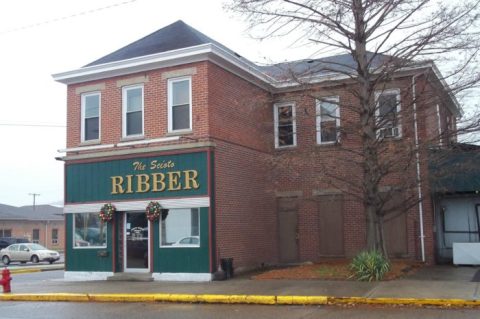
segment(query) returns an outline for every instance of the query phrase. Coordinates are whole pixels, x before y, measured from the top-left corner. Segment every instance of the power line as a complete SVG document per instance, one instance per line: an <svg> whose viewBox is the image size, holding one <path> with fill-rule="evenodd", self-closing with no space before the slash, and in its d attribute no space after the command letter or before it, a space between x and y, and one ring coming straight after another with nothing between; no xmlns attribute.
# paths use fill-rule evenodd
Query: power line
<svg viewBox="0 0 480 319"><path fill-rule="evenodd" d="M106 6L88 10L76 13L66 16L56 18L23 26L12 29L8 29L3 31L0 31L0 35L21 31L38 27L49 24L54 23L60 22L68 19L75 18L81 16L95 13L101 11L121 6L135 2L136 0L129 0L127 1L119 2Z"/></svg>

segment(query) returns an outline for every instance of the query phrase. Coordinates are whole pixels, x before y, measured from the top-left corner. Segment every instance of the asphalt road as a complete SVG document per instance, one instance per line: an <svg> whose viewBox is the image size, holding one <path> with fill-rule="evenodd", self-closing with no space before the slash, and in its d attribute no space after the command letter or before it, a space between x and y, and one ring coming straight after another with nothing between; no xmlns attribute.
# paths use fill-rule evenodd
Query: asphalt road
<svg viewBox="0 0 480 319"><path fill-rule="evenodd" d="M373 318L385 319L394 318L448 319L465 318L479 318L480 309L451 309L429 308L358 306L354 307L324 306L267 306L245 305L216 305L194 304L144 303L82 303L60 302L0 302L0 319L43 318L47 319L68 318L99 318L103 319L118 318L140 319L157 318L268 318L276 319L285 318L300 318L304 319L313 318ZM26 288L31 285L38 285L51 280L62 280L64 271L48 271L25 274L17 274L13 275L12 288L14 293L16 284Z"/></svg>
<svg viewBox="0 0 480 319"><path fill-rule="evenodd" d="M275 319L284 318L301 319L316 318L328 319L339 318L367 318L372 319L407 318L438 319L479 318L479 310L471 309L454 310L450 309L389 308L369 307L365 306L361 307L345 308L329 306L265 306L243 305L215 305L181 304L116 303L53 303L49 302L39 303L9 302L1 302L0 318L7 319L39 318L37 319L94 318L108 319L113 318L145 319L152 318L204 318L270 318Z"/></svg>
<svg viewBox="0 0 480 319"><path fill-rule="evenodd" d="M49 280L59 280L63 278L64 274L64 270L58 270L54 271L46 271L42 272L24 273L12 274L12 290L16 284L40 284L44 281ZM11 291L15 292L14 290ZM1 319L1 315L0 318Z"/></svg>

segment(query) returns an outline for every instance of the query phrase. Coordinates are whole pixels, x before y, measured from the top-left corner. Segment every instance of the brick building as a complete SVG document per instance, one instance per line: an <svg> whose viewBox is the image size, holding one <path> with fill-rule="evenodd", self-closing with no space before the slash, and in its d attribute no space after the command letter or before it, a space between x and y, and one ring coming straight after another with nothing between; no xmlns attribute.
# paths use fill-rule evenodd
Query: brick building
<svg viewBox="0 0 480 319"><path fill-rule="evenodd" d="M49 205L36 205L34 210L32 206L26 206L18 207L0 204L0 238L5 237L25 238L31 242L38 243L45 247L54 250L63 250L64 246L64 237L65 239L63 208Z"/></svg>
<svg viewBox="0 0 480 319"><path fill-rule="evenodd" d="M365 246L366 222L361 201L341 189L348 186L348 179L358 174L349 163L356 159L351 150L359 146L358 138L341 128L358 120L346 105L354 103L354 97L345 89L346 79L332 71L333 67L354 65L350 55L341 55L319 60L307 60L268 66L258 66L182 22L178 21L79 69L54 75L55 80L68 85L66 155L60 158L65 162L66 277L73 279L103 279L124 272L152 272L154 279L193 280L210 280L222 258L233 257L235 269L246 269L266 264L318 261L325 257L351 257ZM442 82L432 84L425 74L437 74L434 64L425 63L403 71L378 92L376 99L380 106L393 102L395 107L388 110L391 116L380 133L389 147L401 149L402 141L411 141L415 137L424 140L453 126L461 111L452 96L443 101L417 100L415 115L404 106L412 99L412 85L420 87L434 97L445 89ZM423 201L391 219L386 226L387 243L392 256L434 261L433 213L427 184L418 188ZM101 223L98 218L99 210L109 202L115 207L112 221ZM144 210L153 202L163 209L158 219L147 221ZM416 170L392 176L391 183L405 178L416 183ZM341 178L344 184L334 187L324 171ZM426 164L419 161L418 176L426 178ZM291 73L305 82L291 81ZM387 192L392 187L388 183L384 187ZM435 143L447 143L439 139Z"/></svg>

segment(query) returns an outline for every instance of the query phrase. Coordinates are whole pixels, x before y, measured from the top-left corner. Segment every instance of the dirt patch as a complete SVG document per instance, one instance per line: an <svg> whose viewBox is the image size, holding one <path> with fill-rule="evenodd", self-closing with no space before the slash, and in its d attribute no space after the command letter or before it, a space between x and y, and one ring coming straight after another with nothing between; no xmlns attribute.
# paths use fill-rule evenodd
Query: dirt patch
<svg viewBox="0 0 480 319"><path fill-rule="evenodd" d="M345 260L330 260L319 263L288 267L280 269L269 270L257 275L253 276L252 279L259 280L282 279L303 280L309 280L313 279L322 280L355 280L349 268L350 260ZM385 276L383 280L393 280L410 274L417 270L422 264L401 260L391 260L391 269Z"/></svg>

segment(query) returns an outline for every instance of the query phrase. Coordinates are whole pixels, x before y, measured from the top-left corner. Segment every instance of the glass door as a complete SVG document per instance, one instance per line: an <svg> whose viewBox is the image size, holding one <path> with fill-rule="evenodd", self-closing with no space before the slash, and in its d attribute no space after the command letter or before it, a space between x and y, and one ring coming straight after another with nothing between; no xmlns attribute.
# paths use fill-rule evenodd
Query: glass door
<svg viewBox="0 0 480 319"><path fill-rule="evenodd" d="M125 271L134 272L149 272L149 234L148 221L144 212L125 212L125 241L124 239L125 249L124 257L125 256L124 264Z"/></svg>

